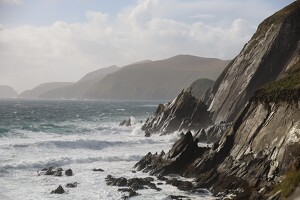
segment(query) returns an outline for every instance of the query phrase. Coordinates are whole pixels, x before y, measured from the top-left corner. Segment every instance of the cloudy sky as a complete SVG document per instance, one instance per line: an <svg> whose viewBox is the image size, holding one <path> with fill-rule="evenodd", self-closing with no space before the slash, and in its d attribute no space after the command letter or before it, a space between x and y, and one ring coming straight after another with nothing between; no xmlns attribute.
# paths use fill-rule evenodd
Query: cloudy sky
<svg viewBox="0 0 300 200"><path fill-rule="evenodd" d="M115 64L121 66L142 60L149 59L153 60L165 58L180 54L188 54L206 57L215 57L223 59L230 59L237 55L243 46L250 38L261 21L286 5L290 4L294 0L0 0L0 85L9 85L13 87L19 92L45 82L62 81L76 81L88 72Z"/></svg>

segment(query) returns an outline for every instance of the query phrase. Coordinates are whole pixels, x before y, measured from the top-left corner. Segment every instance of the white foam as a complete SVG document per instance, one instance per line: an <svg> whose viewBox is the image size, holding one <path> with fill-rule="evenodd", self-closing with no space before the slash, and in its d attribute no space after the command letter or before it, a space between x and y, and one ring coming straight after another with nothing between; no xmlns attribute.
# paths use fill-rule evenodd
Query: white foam
<svg viewBox="0 0 300 200"><path fill-rule="evenodd" d="M0 191L0 198L4 200L14 199L70 199L74 200L91 199L96 199L113 200L122 198L122 194L117 191L117 187L106 186L105 181L105 177L109 174L116 176L135 177L150 176L141 172L131 173L133 165L149 152L160 152L161 150L168 151L173 143L180 137L180 133L176 132L172 134L163 136L155 135L148 138L144 137L144 133L139 131L142 125L141 123L137 123L130 127L121 127L116 123L105 123L98 125L95 123L90 124L91 131L87 134L77 133L63 135L62 134L24 131L18 130L27 137L9 137L0 139L0 174L1 178ZM150 189L137 191L142 195L132 198L145 200L149 199L166 199L168 195L173 194L191 196L191 199L205 199L209 197L195 196L179 191L175 187L168 185L162 185L163 191L159 192ZM47 166L59 166L65 169L70 168L74 171L74 176L70 177L37 176L37 171ZM79 182L78 188L70 189L65 188L68 193L63 195L50 195L51 190L57 188L59 184L64 185L68 182ZM94 168L101 168L106 171L100 173L91 171ZM89 127L89 123L80 122L80 126L84 128Z"/></svg>

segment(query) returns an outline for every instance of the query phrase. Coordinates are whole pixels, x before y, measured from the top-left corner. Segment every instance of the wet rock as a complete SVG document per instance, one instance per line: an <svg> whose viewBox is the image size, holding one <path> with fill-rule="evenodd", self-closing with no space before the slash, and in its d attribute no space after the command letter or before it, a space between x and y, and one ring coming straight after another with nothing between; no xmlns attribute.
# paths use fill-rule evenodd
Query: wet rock
<svg viewBox="0 0 300 200"><path fill-rule="evenodd" d="M105 179L107 185L116 186L121 186L119 187L127 186L127 179L123 177L117 178L115 178L110 175L108 175Z"/></svg>
<svg viewBox="0 0 300 200"><path fill-rule="evenodd" d="M145 133L145 137L150 137L151 135L151 133L150 132L146 130Z"/></svg>
<svg viewBox="0 0 300 200"><path fill-rule="evenodd" d="M118 191L123 192L127 192L128 194L128 196L124 196L123 199L127 199L134 196L138 196L139 194L137 192L130 188L119 188Z"/></svg>
<svg viewBox="0 0 300 200"><path fill-rule="evenodd" d="M58 185L60 186L56 189L50 192L52 193L49 194L61 194L65 193L65 191L61 185Z"/></svg>
<svg viewBox="0 0 300 200"><path fill-rule="evenodd" d="M169 180L165 177L160 175L156 177L158 178L156 179L163 181Z"/></svg>
<svg viewBox="0 0 300 200"><path fill-rule="evenodd" d="M134 190L149 189L153 189L158 191L162 190L156 186L156 185L151 182L155 180L151 177L141 178L132 178L127 180L127 179L123 177L117 178L113 177L110 175L108 175L105 180L107 185L123 187L127 186Z"/></svg>
<svg viewBox="0 0 300 200"><path fill-rule="evenodd" d="M103 172L104 170L100 168L94 168L93 171L99 172Z"/></svg>
<svg viewBox="0 0 300 200"><path fill-rule="evenodd" d="M72 182L74 183L67 183L66 186L68 188L73 188L77 187L78 183L76 182Z"/></svg>
<svg viewBox="0 0 300 200"><path fill-rule="evenodd" d="M42 169L38 172L38 175L47 175L52 176L50 175L57 176L62 176L62 173L63 169L59 167L57 168L56 168L53 166L52 166L48 168L46 167Z"/></svg>
<svg viewBox="0 0 300 200"><path fill-rule="evenodd" d="M136 173L136 171L134 170L130 171L133 173Z"/></svg>
<svg viewBox="0 0 300 200"><path fill-rule="evenodd" d="M213 124L208 111L207 112L208 107L200 100L196 98L192 95L190 90L182 91L173 101L165 104L160 104L157 109L154 116L148 118L145 124L143 125L142 130L151 134L154 133L165 133L163 134L169 133L180 130L197 130L200 128L205 128Z"/></svg>
<svg viewBox="0 0 300 200"><path fill-rule="evenodd" d="M57 171L52 175L60 177L61 175L62 177L62 171Z"/></svg>
<svg viewBox="0 0 300 200"><path fill-rule="evenodd" d="M120 126L128 126L126 127L132 126L131 118L129 117L128 119L124 119L119 125Z"/></svg>
<svg viewBox="0 0 300 200"><path fill-rule="evenodd" d="M185 191L189 191L193 189L194 187L194 186L191 182L187 181L182 181L175 178L169 180L167 180L166 183L174 186L181 190Z"/></svg>
<svg viewBox="0 0 300 200"><path fill-rule="evenodd" d="M69 169L65 171L65 175L68 176L73 176L73 171L70 169Z"/></svg>
<svg viewBox="0 0 300 200"><path fill-rule="evenodd" d="M169 195L168 198L172 200L189 200L190 198L186 196L178 195Z"/></svg>

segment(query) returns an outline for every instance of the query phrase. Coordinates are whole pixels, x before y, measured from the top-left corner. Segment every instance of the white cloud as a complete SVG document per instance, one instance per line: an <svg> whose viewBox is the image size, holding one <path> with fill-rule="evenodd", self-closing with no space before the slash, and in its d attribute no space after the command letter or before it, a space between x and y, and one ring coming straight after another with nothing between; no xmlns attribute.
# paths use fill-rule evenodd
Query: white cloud
<svg viewBox="0 0 300 200"><path fill-rule="evenodd" d="M19 5L23 3L23 0L0 0L0 4L13 5Z"/></svg>
<svg viewBox="0 0 300 200"><path fill-rule="evenodd" d="M89 71L115 64L122 66L137 61L145 59L158 59L181 54L190 54L209 57L215 57L227 59L232 58L238 54L244 44L251 36L255 30L251 22L237 18L224 25L224 22L210 24L194 19L199 18L218 18L205 12L194 10L198 7L202 8L203 4L199 5L195 2L181 2L174 0L144 0L134 7L123 11L116 17L104 13L89 11L86 14L87 21L83 23L75 23L71 24L61 21L56 22L52 25L40 27L32 26L21 26L13 28L0 27L0 84L8 84L16 87L19 91L33 87L42 82L57 81L75 81ZM180 7L188 14L185 18L177 19ZM195 16L193 20L189 21L190 16ZM165 2L172 3L172 8Z"/></svg>

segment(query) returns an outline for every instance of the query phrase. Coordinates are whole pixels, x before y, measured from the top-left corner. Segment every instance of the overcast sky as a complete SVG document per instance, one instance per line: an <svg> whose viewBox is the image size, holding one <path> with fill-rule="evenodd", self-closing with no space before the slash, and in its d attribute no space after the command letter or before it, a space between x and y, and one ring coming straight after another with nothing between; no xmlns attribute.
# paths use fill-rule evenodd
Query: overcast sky
<svg viewBox="0 0 300 200"><path fill-rule="evenodd" d="M112 65L123 66L138 61L148 59L154 60L161 59L181 54L188 54L206 57L214 57L224 59L231 59L236 56L255 31L259 23L264 19L294 1L292 0L0 0L0 85L10 85L20 92L26 89L30 89L41 83L57 81L76 81L88 72Z"/></svg>

